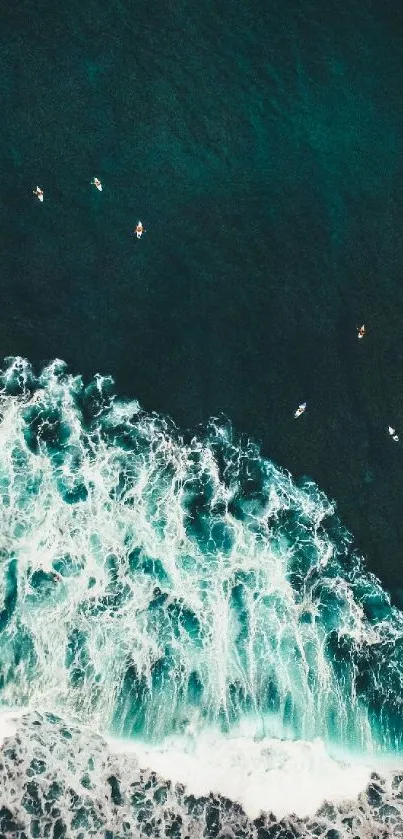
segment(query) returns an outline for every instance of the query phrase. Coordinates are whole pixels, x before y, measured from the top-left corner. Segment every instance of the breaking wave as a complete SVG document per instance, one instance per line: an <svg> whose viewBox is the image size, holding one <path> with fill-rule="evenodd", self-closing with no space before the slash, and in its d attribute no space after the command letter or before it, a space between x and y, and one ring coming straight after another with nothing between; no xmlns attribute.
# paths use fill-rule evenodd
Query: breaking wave
<svg viewBox="0 0 403 839"><path fill-rule="evenodd" d="M310 480L296 486L289 475L261 456L257 445L237 437L227 420L211 421L202 432L185 438L167 418L143 412L137 402L117 400L111 379L96 376L88 386L57 360L38 373L23 359L13 358L1 375L0 474L1 519L0 698L3 706L30 710L20 721L20 748L36 751L18 783L26 790L17 807L21 825L26 817L27 784L42 788L39 827L45 817L43 782L50 777L51 738L60 740L60 784L82 784L79 768L74 767L74 782L61 780L67 772L69 743L78 737L83 754L96 739L102 770L122 780L122 765L128 761L142 791L139 800L153 799L148 789L170 782L169 811L179 813L182 822L164 834L168 821L160 816L160 835L203 835L209 806L218 808L216 836L225 834L222 813L242 814L260 839L279 822L256 824L258 809L282 815L298 811L290 787L286 803L275 795L275 785L285 782L279 768L288 766L293 779L316 760L316 789L329 800L340 765L346 781L337 797L358 796L369 780L369 765L387 756L399 764L402 747L403 617L356 554L330 503ZM393 835L398 835L400 783L382 780L377 802L395 809ZM205 763L205 784L215 788L175 791L174 781L198 784L190 760ZM102 810L98 827L72 826L70 812L67 836L103 835L109 816ZM247 798L247 761L267 777L260 794ZM130 739L138 757L121 753L112 759L103 737ZM166 776L146 790L137 760ZM109 836L135 835L130 817L121 810L120 831ZM155 837L158 825L145 816L135 828ZM185 829L185 800L194 800L192 833ZM322 835L337 839L338 808L331 828L325 819ZM328 787L319 785L320 772L333 761ZM101 773L86 789L99 791L108 782ZM92 796L80 788L68 811L82 807L77 796ZM346 754L360 764L348 776ZM7 759L22 767L12 745ZM130 805L128 782L126 792L115 796ZM357 822L351 835L365 836ZM10 808L5 820L18 817ZM259 789L259 778L254 776L253 789ZM315 794L312 813L320 806ZM37 740L47 730L49 741ZM235 739L238 757L232 760ZM210 792L219 798L203 799Z"/></svg>

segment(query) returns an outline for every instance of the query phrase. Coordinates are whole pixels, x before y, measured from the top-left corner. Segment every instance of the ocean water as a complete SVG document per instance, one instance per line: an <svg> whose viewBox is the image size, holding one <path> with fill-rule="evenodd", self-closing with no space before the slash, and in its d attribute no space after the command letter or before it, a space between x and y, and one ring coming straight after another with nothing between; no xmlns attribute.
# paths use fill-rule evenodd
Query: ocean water
<svg viewBox="0 0 403 839"><path fill-rule="evenodd" d="M162 5L130 7L126 0L73 2L60 8L43 0L19 0L0 15L0 165L0 415L0 837L63 839L157 837L372 839L403 836L402 446L391 441L386 428L393 424L403 441L402 332L403 115L402 9L399 3L326 3L168 0ZM132 234L139 217L147 230L140 242ZM307 413L295 422L294 409L306 399ZM46 194L42 205L31 194L38 183ZM104 182L101 194L90 185L95 174ZM358 342L356 329L364 321L368 334Z"/></svg>
<svg viewBox="0 0 403 839"><path fill-rule="evenodd" d="M111 380L99 376L86 384L59 360L38 371L21 358L9 359L1 377L0 469L2 556L0 635L0 697L9 727L2 751L2 830L5 836L225 836L370 836L378 823L393 837L403 832L402 741L403 616L357 554L332 505L313 482L297 487L290 475L263 457L255 443L239 439L229 423L212 419L202 433L187 441L170 420L143 411L138 402L118 400Z"/></svg>
<svg viewBox="0 0 403 839"><path fill-rule="evenodd" d="M21 0L2 9L0 33L0 94L5 118L1 127L0 256L2 303L0 311L0 358L20 355L36 363L62 357L76 374L114 376L120 395L138 399L145 409L171 416L184 431L224 412L241 432L262 443L265 455L299 477L309 475L337 504L341 515L373 571L380 575L396 603L403 605L402 585L398 582L403 535L401 509L402 452L387 437L387 425L398 426L403 410L401 375L403 300L401 278L403 217L401 3L353 0L343 8L327 2L288 2L167 0L158 10L145 5L133 9L126 1L77 3L60 8L43 0ZM293 412L300 401L308 401L309 422L295 427ZM148 231L139 243L131 233L140 217ZM31 196L38 182L46 192L43 206ZM367 341L357 343L356 326L367 324ZM89 185L95 174L104 182L102 195Z"/></svg>

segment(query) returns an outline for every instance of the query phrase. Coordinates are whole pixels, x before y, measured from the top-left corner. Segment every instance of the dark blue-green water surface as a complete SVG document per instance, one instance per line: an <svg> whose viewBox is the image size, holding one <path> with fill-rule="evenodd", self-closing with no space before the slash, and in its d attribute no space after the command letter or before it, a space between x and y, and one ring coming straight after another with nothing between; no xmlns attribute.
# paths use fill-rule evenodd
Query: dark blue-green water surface
<svg viewBox="0 0 403 839"><path fill-rule="evenodd" d="M172 0L151 4L115 0L60 4L23 0L2 10L0 20L0 166L0 280L0 356L22 355L34 363L62 357L74 372L113 374L120 395L135 396L146 409L170 415L184 431L223 411L240 431L263 443L263 453L298 476L309 475L337 502L340 515L397 602L403 603L401 576L402 514L402 450L386 433L389 423L403 436L402 342L403 218L403 13L398 2L265 2ZM147 231L139 242L131 231L140 218ZM292 412L306 399L307 413L296 423ZM46 193L42 205L31 194L38 183ZM105 185L102 194L89 185L95 174ZM358 342L356 328L366 323L366 339Z"/></svg>

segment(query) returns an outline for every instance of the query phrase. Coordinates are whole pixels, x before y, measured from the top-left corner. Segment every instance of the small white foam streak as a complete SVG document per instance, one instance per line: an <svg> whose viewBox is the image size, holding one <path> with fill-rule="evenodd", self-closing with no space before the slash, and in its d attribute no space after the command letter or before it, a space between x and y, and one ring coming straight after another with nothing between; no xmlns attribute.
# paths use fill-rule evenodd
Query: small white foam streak
<svg viewBox="0 0 403 839"><path fill-rule="evenodd" d="M0 707L0 748L2 748L6 739L14 736L19 726L19 721L23 715L29 710L25 708L19 708L14 710L10 708L2 710Z"/></svg>

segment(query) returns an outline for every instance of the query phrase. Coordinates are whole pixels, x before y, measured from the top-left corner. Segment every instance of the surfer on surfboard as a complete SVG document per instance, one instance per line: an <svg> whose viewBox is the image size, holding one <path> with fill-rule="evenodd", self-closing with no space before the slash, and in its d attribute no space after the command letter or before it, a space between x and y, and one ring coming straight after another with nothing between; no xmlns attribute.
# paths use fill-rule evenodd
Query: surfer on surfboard
<svg viewBox="0 0 403 839"><path fill-rule="evenodd" d="M296 418L298 418L300 416L305 412L307 403L306 402L301 404L300 404L297 410L295 411L294 416Z"/></svg>

